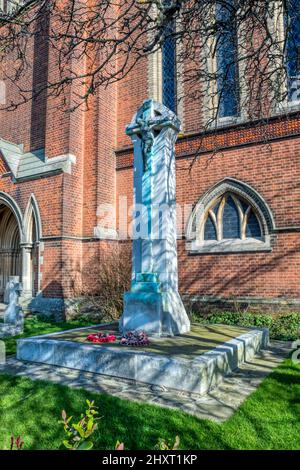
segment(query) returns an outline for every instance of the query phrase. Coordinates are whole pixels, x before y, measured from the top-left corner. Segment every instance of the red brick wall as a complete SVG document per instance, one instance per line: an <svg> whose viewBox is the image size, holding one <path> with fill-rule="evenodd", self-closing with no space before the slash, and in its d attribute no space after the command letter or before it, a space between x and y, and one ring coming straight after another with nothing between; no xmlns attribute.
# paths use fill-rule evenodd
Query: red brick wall
<svg viewBox="0 0 300 470"><path fill-rule="evenodd" d="M194 294L204 296L220 296L226 298L234 296L241 297L280 298L278 297L299 298L299 285L300 277L299 273L300 251L299 234L279 234L276 243L271 253L232 254L224 255L187 255L183 241L178 242L179 260L179 271L180 289L182 293Z"/></svg>
<svg viewBox="0 0 300 470"><path fill-rule="evenodd" d="M41 214L44 244L41 285L44 295L49 297L72 296L82 288L82 275L91 260L96 259L101 263L101 253L111 249L115 242L93 241L97 209L102 202L116 205L118 225L125 218L119 209L119 198L126 197L130 206L133 198L132 155L131 141L125 134L125 127L148 94L148 69L146 61L140 61L135 69L122 81L106 90L100 90L90 99L88 112L83 107L70 114L61 107L62 99L43 95L34 103L28 102L13 112L0 111L0 136L16 143L24 143L26 151L45 146L47 158L69 153L77 157L71 175L63 174L14 184L10 177L0 177L0 189L13 197L24 213L31 193L35 194ZM193 134L199 130L201 123L201 102L186 98L184 110L185 136L177 142L177 200L179 204L195 204L202 195L215 184L226 177L236 178L250 185L261 194L272 210L277 228L300 227L300 119L296 116L286 120L272 120L264 126L258 125L234 127L204 136ZM205 255L188 255L184 240L178 241L180 288L182 292L203 295L278 297L300 298L300 238L298 232L277 232L272 253ZM50 50L48 56L44 44L37 43L28 50L28 60L37 60L36 64L23 80L26 85L55 79L56 54ZM77 84L65 90L67 103L72 103ZM85 64L78 62L73 67L85 68ZM8 95L16 91L10 83ZM190 166L198 151L198 159ZM43 51L43 60L37 53ZM270 139L268 144L258 143Z"/></svg>
<svg viewBox="0 0 300 470"><path fill-rule="evenodd" d="M27 101L22 107L14 110L6 111L4 105L0 105L0 134L1 138L12 141L17 144L23 144L25 151L29 150L31 143L34 139L34 134L31 123L31 113L33 105L31 101ZM29 90L32 89L33 73L29 68L23 76L21 82L14 82L7 80L5 81L6 93L6 104L8 105L18 94L18 86L21 86ZM13 69L15 57L11 57L11 59L7 59L6 63L3 65L3 69ZM32 63L34 52L34 44L33 46L28 48L27 59L29 63ZM0 79L4 78L4 73L0 68ZM17 102L23 102L20 98Z"/></svg>
<svg viewBox="0 0 300 470"><path fill-rule="evenodd" d="M144 100L148 98L148 63L146 59L143 59L138 62L133 71L128 74L118 85L118 100L117 123L117 149L131 145L131 140L125 133L126 126L130 123L133 116Z"/></svg>
<svg viewBox="0 0 300 470"><path fill-rule="evenodd" d="M276 141L266 144L257 144L224 150L216 154L209 153L201 154L191 167L193 157L177 157L177 201L180 205L189 204L195 205L199 198L214 185L226 177L231 177L251 185L266 200L272 211L277 229L288 227L300 227L300 137ZM186 250L184 239L178 242L180 288L182 292L200 295L231 296L281 297L300 298L300 239L299 232L280 232L276 234L272 253L226 254L190 255ZM129 154L120 153L118 176L118 196L125 195L132 201L132 171L127 167L130 163ZM192 149L191 141L179 142L177 148L178 154L184 154L183 148ZM199 140L193 146L201 144Z"/></svg>

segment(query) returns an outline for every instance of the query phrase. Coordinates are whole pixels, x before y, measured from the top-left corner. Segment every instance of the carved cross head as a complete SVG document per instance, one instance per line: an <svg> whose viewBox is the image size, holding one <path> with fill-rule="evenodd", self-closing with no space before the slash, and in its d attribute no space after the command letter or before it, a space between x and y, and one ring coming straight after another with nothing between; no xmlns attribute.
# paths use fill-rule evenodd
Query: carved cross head
<svg viewBox="0 0 300 470"><path fill-rule="evenodd" d="M159 136L162 130L168 128L172 128L177 135L181 128L180 121L175 114L163 105L148 98L143 104L134 117L130 125L127 126L126 130L126 134L131 136L135 135L138 136L141 141L141 146L143 161L143 168L145 173L149 168L149 163L152 155L152 151L155 139Z"/></svg>
<svg viewBox="0 0 300 470"><path fill-rule="evenodd" d="M170 127L179 132L181 128L181 123L177 116L165 106L151 99L147 99L143 104L133 118L132 122L126 127L126 134L131 135L135 134L142 138L145 132L152 132L154 138L158 135L163 128Z"/></svg>

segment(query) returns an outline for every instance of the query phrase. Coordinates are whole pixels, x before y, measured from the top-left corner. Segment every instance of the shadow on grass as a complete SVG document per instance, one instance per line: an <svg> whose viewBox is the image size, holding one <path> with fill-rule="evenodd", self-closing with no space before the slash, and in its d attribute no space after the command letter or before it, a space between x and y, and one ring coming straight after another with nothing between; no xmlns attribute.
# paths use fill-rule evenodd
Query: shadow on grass
<svg viewBox="0 0 300 470"><path fill-rule="evenodd" d="M181 448L190 450L203 449L300 449L299 413L300 379L300 367L287 360L284 364L274 371L243 404L233 417L223 424L219 424L206 420L201 420L179 411L124 400L104 394L98 394L79 389L74 389L42 381L33 381L25 378L0 375L0 400L1 412L0 449L8 448L11 433L15 435L22 435L27 449L58 449L64 437L62 425L58 423L62 409L66 410L67 414L78 418L85 409L85 399L94 400L101 417L95 436L95 449L113 449L117 440L123 441L127 449L152 449L160 438L173 439L179 434L181 441Z"/></svg>
<svg viewBox="0 0 300 470"><path fill-rule="evenodd" d="M149 449L154 447L159 437L173 438L178 434L187 437L183 439L188 448L197 448L199 420L179 412L169 410L159 407L136 403L123 400L104 394L99 395L82 390L77 390L40 381L34 382L25 378L2 375L0 381L2 420L2 431L0 435L0 448L7 448L9 444L10 434L21 435L27 449L58 449L64 437L62 425L58 423L62 409L66 410L68 415L72 415L77 418L84 409L86 399L94 400L99 409L100 420L95 434L96 442L95 449L113 449L117 440L124 441L127 449ZM210 425L204 423L200 428L209 430Z"/></svg>

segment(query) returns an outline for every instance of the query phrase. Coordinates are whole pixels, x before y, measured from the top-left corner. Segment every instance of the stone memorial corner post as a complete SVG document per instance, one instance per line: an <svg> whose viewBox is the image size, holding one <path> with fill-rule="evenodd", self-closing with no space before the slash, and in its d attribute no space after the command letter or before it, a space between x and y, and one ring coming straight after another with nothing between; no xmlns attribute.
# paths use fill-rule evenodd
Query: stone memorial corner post
<svg viewBox="0 0 300 470"><path fill-rule="evenodd" d="M135 115L131 123L126 129L126 133L131 136L134 146L134 203L132 243L132 274L131 291L124 294L124 310L120 322L120 330L124 333L131 331L144 330L147 334L156 336L184 334L190 330L190 322L178 291L177 244L176 207L175 143L181 127L180 121L175 114L163 105L152 100L146 100Z"/></svg>

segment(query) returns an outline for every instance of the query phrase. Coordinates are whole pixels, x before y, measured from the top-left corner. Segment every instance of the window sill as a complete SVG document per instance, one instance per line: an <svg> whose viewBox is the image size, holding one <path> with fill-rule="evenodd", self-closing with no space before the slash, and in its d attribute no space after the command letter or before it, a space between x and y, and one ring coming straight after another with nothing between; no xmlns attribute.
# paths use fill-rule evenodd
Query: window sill
<svg viewBox="0 0 300 470"><path fill-rule="evenodd" d="M293 101L287 101L278 105L277 106L275 111L276 115L280 115L288 113L300 111L300 100L297 100Z"/></svg>
<svg viewBox="0 0 300 470"><path fill-rule="evenodd" d="M216 120L217 124L221 126L224 125L233 124L237 122L239 118L239 116L237 115L235 116L231 116L221 117Z"/></svg>
<svg viewBox="0 0 300 470"><path fill-rule="evenodd" d="M195 241L187 242L186 247L187 251L191 254L213 254L232 253L255 252L268 252L272 251L269 241L262 241L252 238L254 239L240 240L224 240L220 242L212 241L203 242Z"/></svg>
<svg viewBox="0 0 300 470"><path fill-rule="evenodd" d="M218 118L209 124L208 127L209 130L219 129L231 127L245 122L245 117L240 115L236 115L238 116L232 116L220 118Z"/></svg>
<svg viewBox="0 0 300 470"><path fill-rule="evenodd" d="M267 117L259 119L251 119L245 115L241 114L241 115L219 118L210 123L207 127L207 130L210 131L224 129L234 127L238 125L245 124L250 124L270 118L274 118L292 113L296 113L300 111L300 100L293 101L287 101L276 106L272 113Z"/></svg>

